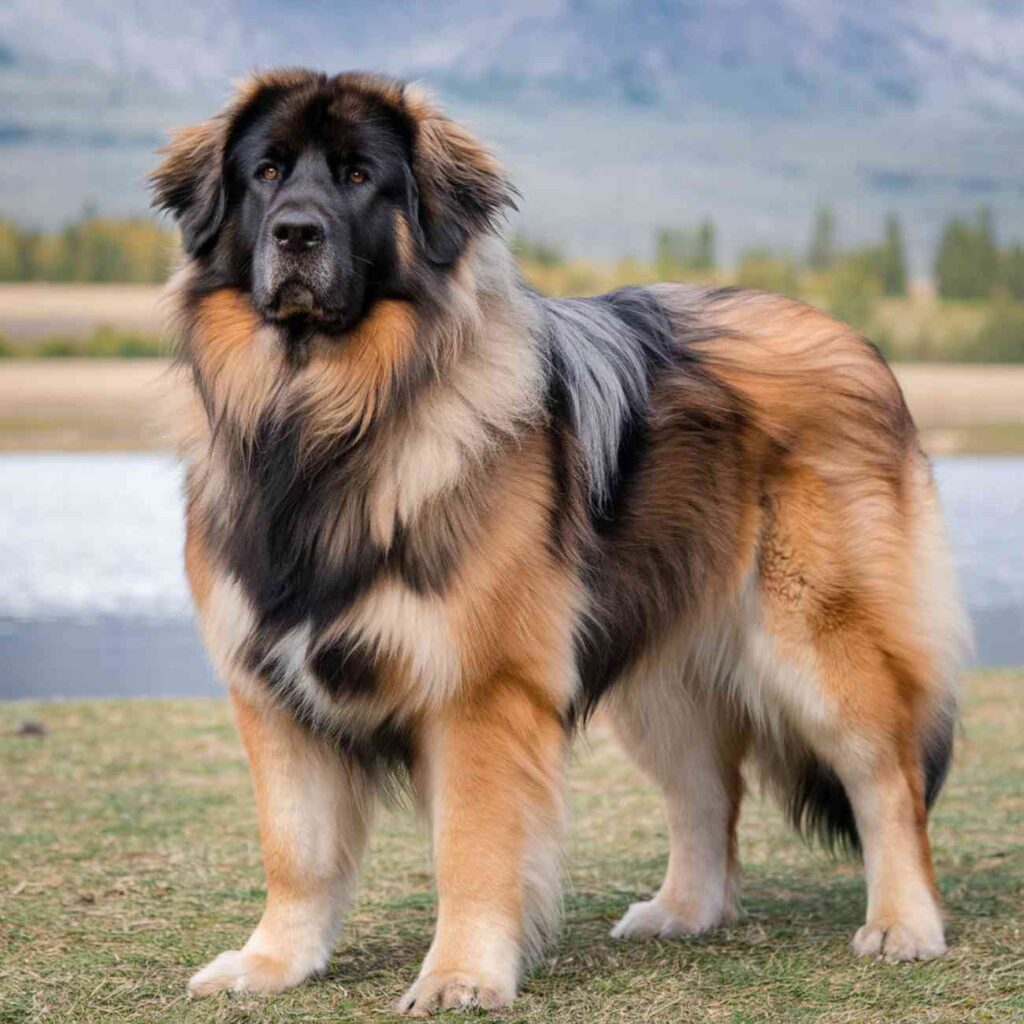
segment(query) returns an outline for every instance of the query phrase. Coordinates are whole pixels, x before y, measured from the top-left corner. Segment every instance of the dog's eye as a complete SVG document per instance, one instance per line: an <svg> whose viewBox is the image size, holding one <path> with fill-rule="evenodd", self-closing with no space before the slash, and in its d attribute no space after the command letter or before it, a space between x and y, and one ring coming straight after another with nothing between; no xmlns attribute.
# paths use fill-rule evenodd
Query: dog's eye
<svg viewBox="0 0 1024 1024"><path fill-rule="evenodd" d="M261 181L274 182L280 179L280 170L275 164L264 164L257 170L257 176Z"/></svg>
<svg viewBox="0 0 1024 1024"><path fill-rule="evenodd" d="M349 169L346 174L346 179L350 184L359 185L368 181L368 174L363 168L355 167Z"/></svg>

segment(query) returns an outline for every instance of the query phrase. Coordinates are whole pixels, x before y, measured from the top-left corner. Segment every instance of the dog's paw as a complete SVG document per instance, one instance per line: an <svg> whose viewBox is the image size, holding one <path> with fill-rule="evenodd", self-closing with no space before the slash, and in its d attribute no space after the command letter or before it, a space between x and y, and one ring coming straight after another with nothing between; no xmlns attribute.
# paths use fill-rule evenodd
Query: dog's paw
<svg viewBox="0 0 1024 1024"><path fill-rule="evenodd" d="M493 1010L508 1005L515 997L515 987L503 983L498 979L484 977L471 971L436 971L421 977L412 985L398 1003L397 1008L400 1013L418 1018L443 1010L478 1008Z"/></svg>
<svg viewBox="0 0 1024 1024"><path fill-rule="evenodd" d="M914 961L927 961L943 955L947 950L941 925L911 927L904 923L869 922L859 929L852 940L852 948L855 954L862 957L871 957L889 962Z"/></svg>
<svg viewBox="0 0 1024 1024"><path fill-rule="evenodd" d="M695 913L674 910L655 897L648 901L633 903L611 931L610 936L614 939L642 939L646 938L675 939L696 935L715 927L723 922L724 914L720 911L707 911Z"/></svg>
<svg viewBox="0 0 1024 1024"><path fill-rule="evenodd" d="M294 959L277 958L270 955L242 950L224 951L194 975L188 983L188 995L197 998L229 990L241 993L270 993L282 991L297 985L316 972L316 966L305 964Z"/></svg>

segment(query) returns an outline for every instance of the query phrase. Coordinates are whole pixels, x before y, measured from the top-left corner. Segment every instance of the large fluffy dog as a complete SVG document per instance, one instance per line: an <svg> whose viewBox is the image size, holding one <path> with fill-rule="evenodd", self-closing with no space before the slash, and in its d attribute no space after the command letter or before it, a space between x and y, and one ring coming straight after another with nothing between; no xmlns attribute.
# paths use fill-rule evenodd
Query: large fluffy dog
<svg viewBox="0 0 1024 1024"><path fill-rule="evenodd" d="M505 1004L557 918L562 775L570 730L600 702L631 754L664 792L671 838L666 879L653 899L631 906L611 934L620 938L686 936L729 920L737 885L736 834L743 761L754 760L798 826L864 849L868 919L852 941L857 955L926 960L945 950L926 833L926 813L948 765L964 634L930 472L896 382L874 347L812 308L764 293L667 285L552 302L525 287L494 227L514 191L484 147L415 91L376 76L288 71L257 77L214 120L178 134L153 178L157 203L179 219L187 260L172 289L195 400L183 427L188 499L186 564L208 647L229 686L257 794L268 892L265 915L242 950L223 953L191 979L190 992L283 990L324 969L352 893L378 789L398 776L409 782L431 819L439 904L435 941L401 1008L416 1014L453 1006Z"/></svg>

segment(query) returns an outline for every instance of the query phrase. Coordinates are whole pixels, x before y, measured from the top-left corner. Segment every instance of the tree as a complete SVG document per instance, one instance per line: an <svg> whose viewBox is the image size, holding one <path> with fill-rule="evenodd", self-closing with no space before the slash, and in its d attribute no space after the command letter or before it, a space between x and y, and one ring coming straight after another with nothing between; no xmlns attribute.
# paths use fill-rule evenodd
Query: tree
<svg viewBox="0 0 1024 1024"><path fill-rule="evenodd" d="M1009 295L1018 300L1024 300L1024 247L1020 243L1016 243L1007 248L1003 255L1002 282Z"/></svg>
<svg viewBox="0 0 1024 1024"><path fill-rule="evenodd" d="M885 219L884 241L879 254L879 266L882 290L887 295L905 295L907 283L905 251L900 221L896 214L889 214Z"/></svg>
<svg viewBox="0 0 1024 1024"><path fill-rule="evenodd" d="M808 264L811 269L817 271L827 271L835 261L835 228L834 219L831 209L826 206L821 206L816 213L808 257Z"/></svg>
<svg viewBox="0 0 1024 1024"><path fill-rule="evenodd" d="M657 232L655 242L655 263L659 277L671 278L693 273L707 273L715 268L715 229L711 219L703 219L695 229L675 228L661 229Z"/></svg>
<svg viewBox="0 0 1024 1024"><path fill-rule="evenodd" d="M549 268L563 265L565 261L564 252L556 245L540 239L533 239L521 234L517 234L512 241L512 249L517 258L522 261L534 263L542 267Z"/></svg>
<svg viewBox="0 0 1024 1024"><path fill-rule="evenodd" d="M18 280L20 268L19 233L17 226L11 221L4 219L0 221L0 279L5 281Z"/></svg>
<svg viewBox="0 0 1024 1024"><path fill-rule="evenodd" d="M94 214L55 231L42 232L25 229L13 221L0 219L0 280L82 282L102 281L157 282L165 280L172 266L176 246L175 235L151 220L144 218L105 218Z"/></svg>
<svg viewBox="0 0 1024 1024"><path fill-rule="evenodd" d="M976 216L975 239L975 255L978 278L985 295L990 294L998 279L1000 267L1000 256L995 235L994 221L991 209L982 207Z"/></svg>
<svg viewBox="0 0 1024 1024"><path fill-rule="evenodd" d="M702 271L710 271L714 269L716 264L715 249L715 230L713 222L709 219L703 219L698 228L696 250L696 260L694 269Z"/></svg>
<svg viewBox="0 0 1024 1024"><path fill-rule="evenodd" d="M689 232L684 229L659 229L656 235L655 248L655 263L659 277L670 279L678 276L688 268L692 255L692 246Z"/></svg>
<svg viewBox="0 0 1024 1024"><path fill-rule="evenodd" d="M944 228L936 255L935 275L940 295L945 298L964 299L984 298L991 294L999 276L1000 261L990 210L980 210L973 222L957 218L951 219Z"/></svg>
<svg viewBox="0 0 1024 1024"><path fill-rule="evenodd" d="M737 285L780 293L796 297L799 292L799 274L794 260L765 248L747 249L741 254L737 270Z"/></svg>
<svg viewBox="0 0 1024 1024"><path fill-rule="evenodd" d="M968 351L971 361L1003 363L1024 361L1024 306L1003 297L990 304L989 311L974 343Z"/></svg>
<svg viewBox="0 0 1024 1024"><path fill-rule="evenodd" d="M878 301L883 292L883 283L877 249L867 249L847 254L836 264L830 277L829 300L829 312L835 317L849 324L862 333L870 333L874 311Z"/></svg>
<svg viewBox="0 0 1024 1024"><path fill-rule="evenodd" d="M946 223L940 238L935 261L935 276L939 294L945 298L959 298L968 297L972 289L969 265L970 256L969 227L962 221L955 218Z"/></svg>

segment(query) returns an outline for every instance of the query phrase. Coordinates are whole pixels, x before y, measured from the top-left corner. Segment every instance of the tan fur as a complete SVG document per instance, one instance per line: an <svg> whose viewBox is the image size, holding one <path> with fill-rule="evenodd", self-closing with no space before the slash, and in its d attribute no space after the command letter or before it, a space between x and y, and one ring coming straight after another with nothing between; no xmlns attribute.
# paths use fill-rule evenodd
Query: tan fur
<svg viewBox="0 0 1024 1024"><path fill-rule="evenodd" d="M807 664L828 706L815 725L800 727L800 739L834 764L851 798L865 847L869 890L868 924L855 941L857 952L899 958L928 957L944 949L926 833L921 752L933 718L947 698L947 667L933 652L928 624L915 600L914 539L921 529L913 486L923 459L916 445L907 445L898 427L898 388L889 370L844 328L811 309L768 296L724 309L722 324L751 337L771 355L804 362L803 388L750 365L753 354L737 342L712 358L717 369L750 395L770 434L797 448L769 490L758 570L764 625L783 661Z"/></svg>
<svg viewBox="0 0 1024 1024"><path fill-rule="evenodd" d="M200 613L206 608L211 591L215 583L216 570L212 564L207 549L205 538L205 528L201 518L196 514L196 510L193 506L186 511L186 529L184 555L185 570L194 602Z"/></svg>
<svg viewBox="0 0 1024 1024"><path fill-rule="evenodd" d="M396 300L379 301L363 321L346 337L344 345L317 346L307 366L294 384L297 405L309 414L310 426L307 442L312 447L349 435L357 439L366 429L371 420L383 413L397 383L400 372L411 356L416 337L416 316L410 304Z"/></svg>
<svg viewBox="0 0 1024 1024"><path fill-rule="evenodd" d="M505 1004L515 994L525 934L530 862L537 845L549 844L562 818L559 790L564 738L557 708L548 701L543 682L506 676L494 678L476 697L457 703L428 726L424 770L432 815L439 905L437 930L419 977L400 1004L404 1012L419 1013L475 1003L489 1009Z"/></svg>
<svg viewBox="0 0 1024 1024"><path fill-rule="evenodd" d="M260 415L273 401L283 363L280 347L272 330L261 323L248 300L235 290L223 289L201 299L196 310L195 336L203 342L194 346L193 358L207 388L212 407L209 413L214 429L226 416L242 436L251 436Z"/></svg>
<svg viewBox="0 0 1024 1024"><path fill-rule="evenodd" d="M658 657L640 665L626 684L608 700L608 709L619 740L641 768L663 792L668 822L669 856L664 882L653 899L633 904L611 933L615 939L674 938L700 933L736 918L739 887L736 828L743 788L740 770L748 744L749 725L741 713L716 706L714 679L707 676L709 665L697 663L688 674L682 667L688 659L671 643Z"/></svg>
<svg viewBox="0 0 1024 1024"><path fill-rule="evenodd" d="M371 75L333 79L332 115L353 122L385 105L412 121L412 165L425 218L417 234L403 212L392 215L400 271L425 274L425 230L452 217L469 236L450 264L434 259L432 303L380 298L344 336L309 335L296 359L240 291L224 288L194 299L189 266L175 285L187 361L197 386L181 449L189 471L186 566L208 647L231 692L253 773L268 884L267 912L247 946L219 957L193 980L192 992L280 989L322 969L351 893L368 826L374 749L393 730L409 735L405 764L433 827L439 906L435 942L401 1007L407 1012L506 1004L556 918L564 727L602 671L612 677L604 699L622 743L664 794L670 846L665 882L653 899L632 905L612 934L622 938L690 935L731 919L738 886L736 831L747 752L786 799L810 758L836 774L852 806L865 854L869 914L853 945L858 954L924 960L945 948L927 841L923 751L952 711L964 634L932 482L895 380L881 359L850 330L807 306L767 294L655 286L651 294L686 359L610 369L593 346L615 346L616 335L573 336L574 349L549 350L543 308L523 291L505 246L487 231L511 190L492 154L418 92ZM295 90L295 104L327 86L313 75L291 71L256 78L218 119L178 137L157 177L158 188L174 192L202 162L221 161L230 123L268 84ZM570 420L574 385L605 414L642 400L642 437L608 433L611 508L588 507L597 442ZM356 582L324 615L299 601L277 624L267 595L307 585L314 571ZM279 574L245 578L257 556L280 557ZM556 360L578 359L572 381L553 376ZM259 458L278 490L247 473ZM232 545L237 523L250 529L240 554ZM297 446L280 446L271 425Z"/></svg>
<svg viewBox="0 0 1024 1024"><path fill-rule="evenodd" d="M256 703L231 690L237 725L248 755L259 815L263 861L267 884L267 905L260 923L242 950L223 953L190 979L189 994L200 996L227 989L242 992L273 992L288 988L324 970L343 916L352 900L355 876L365 847L372 806L371 792L357 770L347 767L326 741L315 736L265 700Z"/></svg>
<svg viewBox="0 0 1024 1024"><path fill-rule="evenodd" d="M416 249L408 219L403 211L397 209L394 213L394 234L396 250L399 262L403 266L410 266L416 258Z"/></svg>

